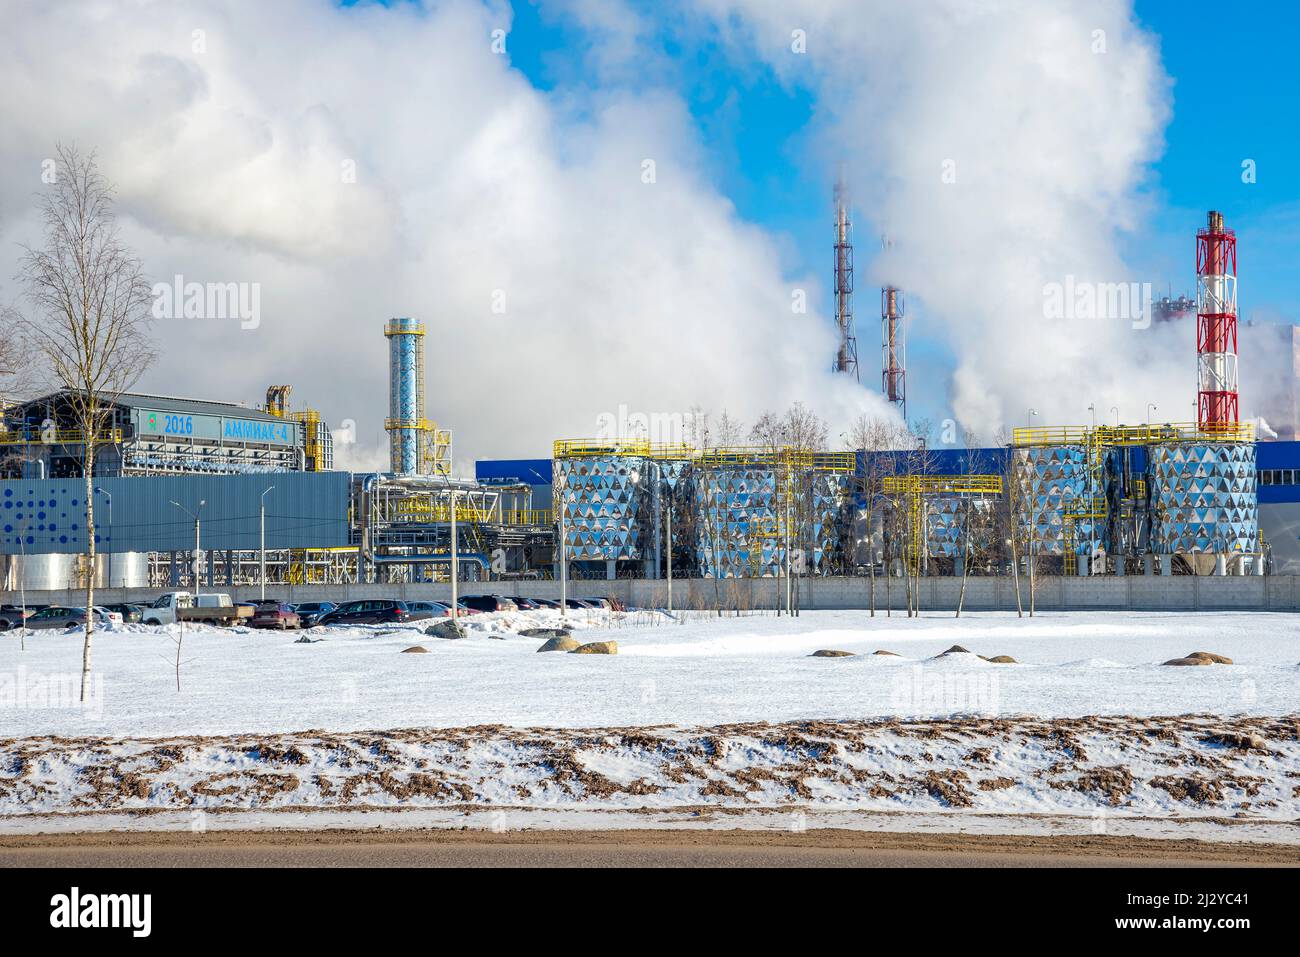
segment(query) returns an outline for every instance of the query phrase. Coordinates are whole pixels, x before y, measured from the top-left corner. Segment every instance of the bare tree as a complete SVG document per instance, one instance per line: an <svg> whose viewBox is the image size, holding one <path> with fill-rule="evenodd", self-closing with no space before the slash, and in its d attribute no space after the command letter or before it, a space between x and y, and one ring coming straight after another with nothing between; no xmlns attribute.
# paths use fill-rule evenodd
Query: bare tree
<svg viewBox="0 0 1300 957"><path fill-rule="evenodd" d="M888 420L860 415L845 436L847 449L863 454L861 482L865 506L864 518L868 561L870 617L876 615L876 519L881 516L882 533L887 529L877 506L881 499L881 487L884 476L895 474L895 456L884 454L908 448L910 443L904 428ZM886 589L888 590L888 555L886 551Z"/></svg>
<svg viewBox="0 0 1300 957"><path fill-rule="evenodd" d="M113 210L114 191L100 173L93 152L84 156L73 146L57 146L57 178L39 198L46 234L41 248L24 247L19 279L31 311L21 316L28 338L48 364L53 380L66 391L84 461L87 553L86 614L81 693L84 702L89 678L94 627L95 526L94 509L94 465L97 448L111 420L116 399L136 382L152 358L144 328L150 314L151 290L140 263L121 241Z"/></svg>
<svg viewBox="0 0 1300 957"><path fill-rule="evenodd" d="M973 489L969 489L962 501L963 507L961 540L962 544L960 559L962 564L961 573L961 582L955 616L959 618L963 609L973 550L973 536L972 513L976 507L977 496ZM978 471L976 466L978 437L973 430L967 429L965 433L966 461L966 474L973 477Z"/></svg>

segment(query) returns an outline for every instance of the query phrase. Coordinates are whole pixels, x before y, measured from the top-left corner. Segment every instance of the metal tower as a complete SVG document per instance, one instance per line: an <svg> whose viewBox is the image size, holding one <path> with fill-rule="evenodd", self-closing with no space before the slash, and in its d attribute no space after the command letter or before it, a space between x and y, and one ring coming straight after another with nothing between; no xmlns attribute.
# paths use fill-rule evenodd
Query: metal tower
<svg viewBox="0 0 1300 957"><path fill-rule="evenodd" d="M385 326L384 333L390 344L390 407L385 426L390 438L390 461L392 472L400 474L449 474L451 460L450 431L437 429L435 424L425 418L424 344L425 329L422 323L408 317L392 318Z"/></svg>
<svg viewBox="0 0 1300 957"><path fill-rule="evenodd" d="M1207 219L1207 227L1197 232L1197 276L1198 426L1203 429L1238 423L1239 417L1237 350L1237 298L1236 239L1234 231L1224 228L1222 213L1210 210Z"/></svg>
<svg viewBox="0 0 1300 957"><path fill-rule="evenodd" d="M849 235L850 223L848 215L846 191L842 175L837 181L834 192L836 211L834 252L836 257L834 267L836 318L839 335L839 343L833 371L853 375L856 381L860 382L856 338L854 332L851 304L853 288L853 249Z"/></svg>
<svg viewBox="0 0 1300 957"><path fill-rule="evenodd" d="M882 346L882 391L887 400L898 407L905 423L907 419L906 400L904 300L902 291L890 284L882 288L881 306ZM882 247L888 250L890 243L887 237L882 239Z"/></svg>

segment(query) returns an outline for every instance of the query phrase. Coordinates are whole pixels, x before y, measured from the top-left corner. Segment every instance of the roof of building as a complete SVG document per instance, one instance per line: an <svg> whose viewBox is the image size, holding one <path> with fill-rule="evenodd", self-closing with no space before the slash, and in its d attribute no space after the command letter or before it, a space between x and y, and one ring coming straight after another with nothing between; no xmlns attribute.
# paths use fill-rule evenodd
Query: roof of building
<svg viewBox="0 0 1300 957"><path fill-rule="evenodd" d="M196 399L136 392L123 392L116 400L118 405L130 408L145 408L178 413L220 416L237 416L241 418L262 421L284 421L264 410L234 402ZM16 404L16 408L37 404L71 390L60 390Z"/></svg>

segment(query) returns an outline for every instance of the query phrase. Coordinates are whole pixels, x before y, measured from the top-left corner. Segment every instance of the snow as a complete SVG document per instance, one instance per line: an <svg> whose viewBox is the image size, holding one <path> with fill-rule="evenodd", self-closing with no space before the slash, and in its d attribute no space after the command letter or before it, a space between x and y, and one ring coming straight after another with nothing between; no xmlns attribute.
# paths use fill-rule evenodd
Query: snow
<svg viewBox="0 0 1300 957"><path fill-rule="evenodd" d="M180 689L175 688L178 627L120 626L97 633L90 701L78 702L81 633L42 632L0 635L0 832L106 828L332 827L847 827L896 830L977 830L1002 833L1105 833L1298 843L1300 752L1300 620L1285 614L1070 613L872 618L862 612L808 612L800 616L579 612L541 611L467 617L468 638L453 641L423 634L423 624L282 632L186 626L180 651ZM536 653L543 640L518 631L564 624L582 640L615 640L616 657ZM1228 655L1233 665L1166 667L1159 663L1197 651ZM817 649L843 649L854 657L813 658ZM1016 665L983 660L1009 654ZM428 654L400 654L418 643Z"/></svg>
<svg viewBox="0 0 1300 957"><path fill-rule="evenodd" d="M757 615L724 618L694 612L683 622L655 612L572 612L568 620L583 640L617 640L617 657L535 653L542 639L520 637L517 629L559 625L559 612L542 611L468 617L469 638L449 641L422 634L424 623L398 627L315 628L303 633L187 627L181 652L181 691L176 691L176 627L122 626L96 634L91 702L78 703L81 633L29 632L24 652L15 633L0 634L0 734L133 737L223 733L503 725L516 727L701 726L745 721L1020 714L1035 716L1220 714L1279 715L1300 712L1300 618L1268 613L1055 613L1023 618L1001 613L871 618L861 611L807 612L797 618ZM1201 649L1234 658L1232 666L1164 667L1159 663ZM821 647L857 652L852 658L809 658ZM1020 664L994 665L977 658L1006 654ZM973 652L934 659L956 643ZM429 654L398 654L415 643ZM872 655L881 648L900 657ZM296 643L301 634L320 641Z"/></svg>

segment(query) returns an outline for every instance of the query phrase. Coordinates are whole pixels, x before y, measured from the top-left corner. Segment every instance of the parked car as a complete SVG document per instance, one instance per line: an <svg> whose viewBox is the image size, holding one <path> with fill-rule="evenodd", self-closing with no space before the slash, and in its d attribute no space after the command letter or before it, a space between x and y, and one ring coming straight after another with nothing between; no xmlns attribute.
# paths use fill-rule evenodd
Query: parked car
<svg viewBox="0 0 1300 957"><path fill-rule="evenodd" d="M410 611L405 602L397 600L383 599L363 599L344 603L319 618L317 623L325 626L338 625L399 623L411 620Z"/></svg>
<svg viewBox="0 0 1300 957"><path fill-rule="evenodd" d="M566 607L572 609L591 609L597 607L587 600L568 598L565 602Z"/></svg>
<svg viewBox="0 0 1300 957"><path fill-rule="evenodd" d="M523 597L516 597L512 599L516 605L521 610L537 610L543 606L535 599Z"/></svg>
<svg viewBox="0 0 1300 957"><path fill-rule="evenodd" d="M626 609L622 601L616 597L606 596L601 596L597 598L587 599L590 602L599 602L601 607L614 611L625 611Z"/></svg>
<svg viewBox="0 0 1300 957"><path fill-rule="evenodd" d="M143 619L143 613L141 607L135 604L120 603L103 606L106 610L119 614L123 623L140 623Z"/></svg>
<svg viewBox="0 0 1300 957"><path fill-rule="evenodd" d="M303 627L310 627L317 623L320 617L338 607L336 603L325 601L323 602L306 602L295 605L294 609L299 616Z"/></svg>
<svg viewBox="0 0 1300 957"><path fill-rule="evenodd" d="M540 608L549 609L559 609L560 605L558 601L544 598L536 598L531 600Z"/></svg>
<svg viewBox="0 0 1300 957"><path fill-rule="evenodd" d="M66 629L82 627L86 619L85 607L47 606L27 619L26 626L31 629ZM99 608L94 608L95 624L102 626L112 623L111 613ZM119 614L116 619L120 624L121 618Z"/></svg>
<svg viewBox="0 0 1300 957"><path fill-rule="evenodd" d="M421 620L436 617L445 617L449 611L448 606L434 601L407 601L407 606L410 616L410 620Z"/></svg>
<svg viewBox="0 0 1300 957"><path fill-rule="evenodd" d="M459 599L457 605L459 612L459 616L465 616L483 613L478 609L467 606L464 599ZM441 615L435 614L435 617L446 617L450 616L452 607L449 601L436 600L431 603L442 609Z"/></svg>
<svg viewBox="0 0 1300 957"><path fill-rule="evenodd" d="M25 610L20 606L6 604L0 607L0 631L4 631L14 627L18 627L24 620L29 618L44 606L27 606Z"/></svg>
<svg viewBox="0 0 1300 957"><path fill-rule="evenodd" d="M301 618L291 605L281 602L266 602L258 605L252 617L249 621L249 626L257 628L298 629L302 627Z"/></svg>
<svg viewBox="0 0 1300 957"><path fill-rule="evenodd" d="M517 605L510 599L494 595L472 595L461 598L461 603L467 607L483 612L500 612L517 610Z"/></svg>

